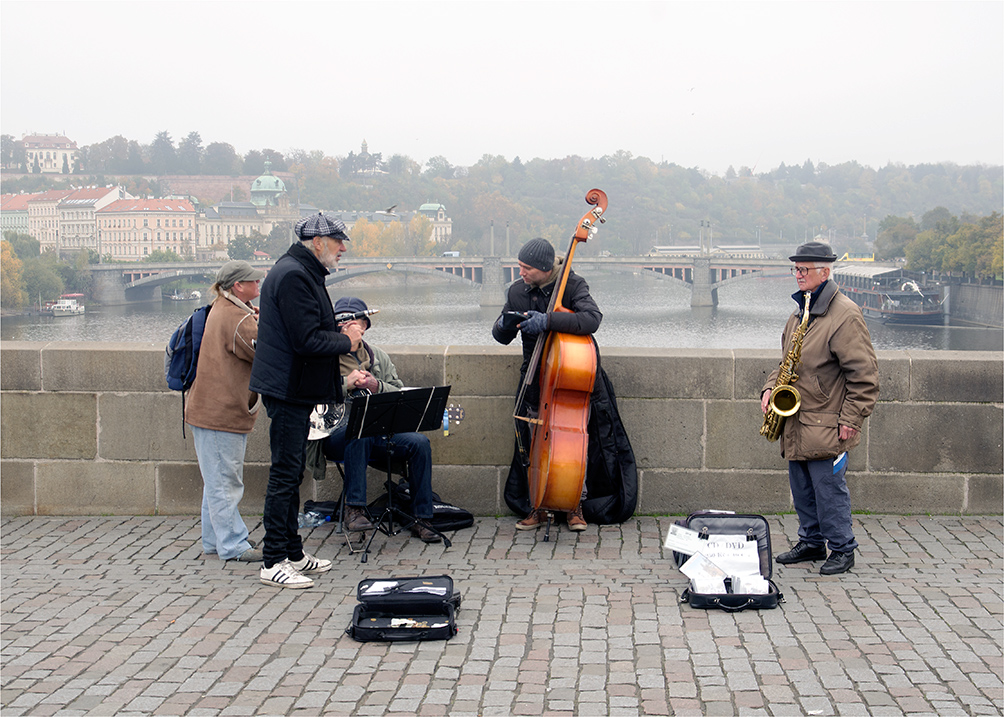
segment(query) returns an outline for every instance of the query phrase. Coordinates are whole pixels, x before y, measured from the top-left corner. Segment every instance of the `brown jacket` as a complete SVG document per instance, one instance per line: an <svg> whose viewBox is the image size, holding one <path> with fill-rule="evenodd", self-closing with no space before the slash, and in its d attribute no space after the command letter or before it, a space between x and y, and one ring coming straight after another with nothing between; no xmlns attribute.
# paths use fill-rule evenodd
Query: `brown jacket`
<svg viewBox="0 0 1004 717"><path fill-rule="evenodd" d="M186 398L186 422L196 427L232 433L250 433L253 429L259 404L259 395L249 390L250 373L255 354L258 326L253 310L226 292L215 300L207 318L198 361L196 378Z"/></svg>
<svg viewBox="0 0 1004 717"><path fill-rule="evenodd" d="M816 460L832 458L860 443L860 433L848 441L839 440L839 424L861 430L865 418L872 413L879 393L877 358L859 307L839 291L838 287L831 279L822 288L810 307L810 321L802 346L800 363L794 369L799 378L794 384L801 396L800 411L786 419L780 439L782 456L789 460ZM787 353L789 340L802 318L797 310L789 318L782 334L782 350ZM762 392L773 388L779 372L777 367L765 383Z"/></svg>

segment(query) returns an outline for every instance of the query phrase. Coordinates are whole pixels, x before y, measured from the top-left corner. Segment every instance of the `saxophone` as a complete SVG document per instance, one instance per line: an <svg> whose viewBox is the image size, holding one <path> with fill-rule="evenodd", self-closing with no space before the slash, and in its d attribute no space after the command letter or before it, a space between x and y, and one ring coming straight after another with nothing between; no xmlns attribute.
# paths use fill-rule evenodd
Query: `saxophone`
<svg viewBox="0 0 1004 717"><path fill-rule="evenodd" d="M805 304L801 322L793 334L789 348L780 365L780 370L770 397L768 407L760 432L769 442L777 441L781 434L786 417L793 415L799 410L801 401L800 392L792 385L798 380L798 376L794 371L795 366L799 363L803 340L807 329L809 314L810 292L804 292Z"/></svg>

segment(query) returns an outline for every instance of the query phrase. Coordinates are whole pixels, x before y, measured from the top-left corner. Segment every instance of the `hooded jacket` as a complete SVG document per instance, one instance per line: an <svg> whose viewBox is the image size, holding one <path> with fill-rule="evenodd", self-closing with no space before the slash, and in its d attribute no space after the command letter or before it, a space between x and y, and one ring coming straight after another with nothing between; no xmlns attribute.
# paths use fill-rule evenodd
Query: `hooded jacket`
<svg viewBox="0 0 1004 717"><path fill-rule="evenodd" d="M861 433L846 441L839 440L839 426L844 425L861 430L866 417L872 413L879 394L877 358L860 308L840 291L836 283L829 279L814 292L810 302L808 327L802 345L800 362L794 369L799 378L794 384L802 397L799 411L785 420L780 439L781 455L788 460L817 460L833 458L859 444ZM781 338L782 350L787 353L791 337L801 320L801 310L796 310L788 319ZM773 389L781 366L771 373L761 392ZM801 307L803 294L797 292L791 296Z"/></svg>

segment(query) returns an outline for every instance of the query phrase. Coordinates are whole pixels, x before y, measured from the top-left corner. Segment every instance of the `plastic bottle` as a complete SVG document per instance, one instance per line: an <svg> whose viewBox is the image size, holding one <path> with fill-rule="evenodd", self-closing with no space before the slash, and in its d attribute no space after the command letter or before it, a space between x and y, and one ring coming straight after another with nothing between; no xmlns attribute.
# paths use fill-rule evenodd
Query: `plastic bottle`
<svg viewBox="0 0 1004 717"><path fill-rule="evenodd" d="M303 528L310 528L322 525L329 520L329 518L319 513L308 511L307 513L298 513L298 527Z"/></svg>

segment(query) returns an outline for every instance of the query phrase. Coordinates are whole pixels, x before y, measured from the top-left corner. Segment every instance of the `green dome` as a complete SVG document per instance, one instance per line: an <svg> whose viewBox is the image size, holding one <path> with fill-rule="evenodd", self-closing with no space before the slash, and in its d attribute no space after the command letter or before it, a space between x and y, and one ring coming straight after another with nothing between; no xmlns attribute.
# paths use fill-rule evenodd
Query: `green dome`
<svg viewBox="0 0 1004 717"><path fill-rule="evenodd" d="M270 170L271 162L265 161L265 173L251 183L251 202L258 206L271 205L275 205L278 196L286 192L285 186L281 179L271 174Z"/></svg>

